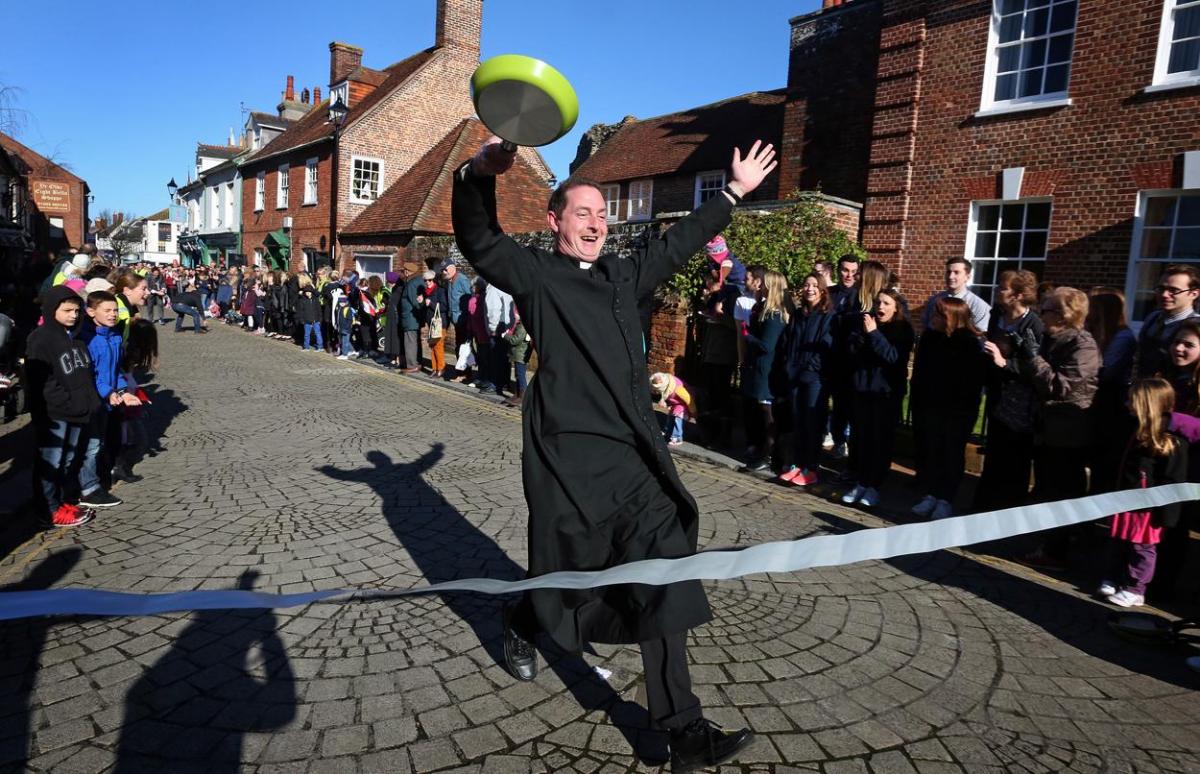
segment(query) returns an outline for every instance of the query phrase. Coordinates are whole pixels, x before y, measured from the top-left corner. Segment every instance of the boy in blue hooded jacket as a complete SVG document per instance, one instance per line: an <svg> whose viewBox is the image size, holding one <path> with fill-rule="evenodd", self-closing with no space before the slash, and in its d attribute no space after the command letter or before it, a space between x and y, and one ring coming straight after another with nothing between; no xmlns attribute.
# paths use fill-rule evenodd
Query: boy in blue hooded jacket
<svg viewBox="0 0 1200 774"><path fill-rule="evenodd" d="M116 327L119 316L117 301L114 295L106 291L94 291L87 296L87 313L95 327L95 334L88 343L88 350L92 360L96 390L104 410L96 415L83 458L82 468L91 486L85 487L80 500L80 505L96 508L110 507L121 504L121 500L103 489L97 477L89 474L96 468L108 414L116 407L142 405L134 393L126 392L129 386L122 368L122 355L123 339Z"/></svg>

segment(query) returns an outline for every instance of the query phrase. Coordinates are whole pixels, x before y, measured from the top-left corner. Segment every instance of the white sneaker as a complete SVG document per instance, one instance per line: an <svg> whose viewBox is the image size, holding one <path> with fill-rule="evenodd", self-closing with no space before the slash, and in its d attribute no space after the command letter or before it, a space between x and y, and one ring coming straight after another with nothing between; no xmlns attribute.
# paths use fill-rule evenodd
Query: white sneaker
<svg viewBox="0 0 1200 774"><path fill-rule="evenodd" d="M832 455L837 459L845 459L848 455L846 443L838 443L833 446Z"/></svg>
<svg viewBox="0 0 1200 774"><path fill-rule="evenodd" d="M1144 596L1133 593L1127 590L1121 590L1107 597L1108 601L1118 606L1127 608L1138 607L1144 605Z"/></svg>
<svg viewBox="0 0 1200 774"><path fill-rule="evenodd" d="M866 490L865 488L860 485L856 484L851 490L842 496L841 501L845 504L851 505L857 502Z"/></svg>
<svg viewBox="0 0 1200 774"><path fill-rule="evenodd" d="M832 435L827 433L824 439L822 444L822 448L828 450L834 448L834 441Z"/></svg>
<svg viewBox="0 0 1200 774"><path fill-rule="evenodd" d="M937 500L937 503L930 516L931 520L938 520L948 518L954 515L952 507L949 502L942 500Z"/></svg>
<svg viewBox="0 0 1200 774"><path fill-rule="evenodd" d="M858 499L858 504L866 508L872 508L878 506L880 499L880 493L876 489L868 487L863 492Z"/></svg>
<svg viewBox="0 0 1200 774"><path fill-rule="evenodd" d="M938 503L938 499L931 495L926 495L922 500L912 507L911 512L916 515L922 517L928 517L934 510Z"/></svg>
<svg viewBox="0 0 1200 774"><path fill-rule="evenodd" d="M344 354L337 356L337 359L342 360L348 360L350 357L350 355Z"/></svg>
<svg viewBox="0 0 1200 774"><path fill-rule="evenodd" d="M1118 589L1113 582L1106 580L1102 580L1099 585L1096 593L1098 596L1107 597L1116 594Z"/></svg>

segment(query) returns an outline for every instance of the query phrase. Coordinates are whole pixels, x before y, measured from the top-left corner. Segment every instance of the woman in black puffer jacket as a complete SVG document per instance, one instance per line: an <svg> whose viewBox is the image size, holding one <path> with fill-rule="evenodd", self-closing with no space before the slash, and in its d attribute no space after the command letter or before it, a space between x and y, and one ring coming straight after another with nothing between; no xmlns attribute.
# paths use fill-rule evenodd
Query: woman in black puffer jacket
<svg viewBox="0 0 1200 774"><path fill-rule="evenodd" d="M296 321L303 326L303 335L302 344L304 350L308 350L310 336L315 332L315 350L319 351L324 348L322 332L322 312L320 296L307 273L303 273L298 276L295 306Z"/></svg>

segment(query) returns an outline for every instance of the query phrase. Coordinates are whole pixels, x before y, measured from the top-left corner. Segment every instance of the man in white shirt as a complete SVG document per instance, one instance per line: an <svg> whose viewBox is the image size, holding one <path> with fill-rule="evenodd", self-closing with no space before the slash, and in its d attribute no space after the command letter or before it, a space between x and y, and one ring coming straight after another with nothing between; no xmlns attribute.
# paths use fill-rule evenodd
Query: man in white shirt
<svg viewBox="0 0 1200 774"><path fill-rule="evenodd" d="M980 332L986 332L988 325L991 309L989 304L968 289L972 272L971 264L965 257L955 257L947 260L945 273L946 289L935 294L927 301L922 318L923 330L929 327L937 299L945 297L953 297L964 301L970 310L973 323Z"/></svg>

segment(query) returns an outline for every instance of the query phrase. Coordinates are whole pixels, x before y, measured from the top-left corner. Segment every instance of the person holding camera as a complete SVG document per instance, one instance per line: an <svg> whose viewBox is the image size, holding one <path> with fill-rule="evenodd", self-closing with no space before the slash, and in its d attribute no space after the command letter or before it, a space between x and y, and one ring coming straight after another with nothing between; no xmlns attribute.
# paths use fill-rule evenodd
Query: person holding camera
<svg viewBox="0 0 1200 774"><path fill-rule="evenodd" d="M1045 326L1033 308L1037 301L1037 277L1027 270L1001 272L996 289L996 306L991 313L984 349L990 360L986 375L988 395L988 423L984 466L974 500L974 510L983 511L1023 505L1027 500L1033 461L1034 425L1037 403L1032 384L1020 374L1014 352L1026 342L1035 349L1042 339Z"/></svg>

